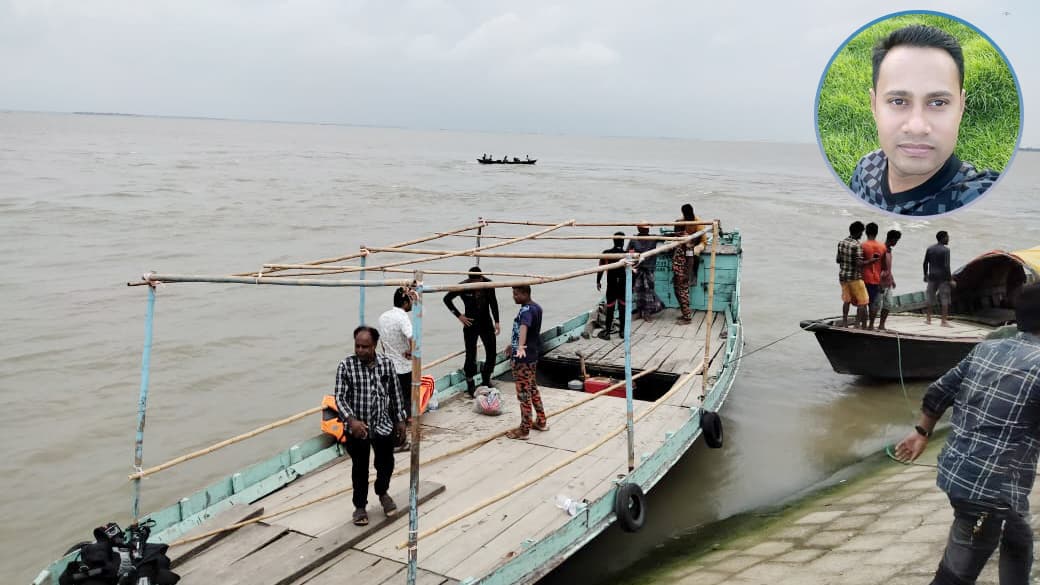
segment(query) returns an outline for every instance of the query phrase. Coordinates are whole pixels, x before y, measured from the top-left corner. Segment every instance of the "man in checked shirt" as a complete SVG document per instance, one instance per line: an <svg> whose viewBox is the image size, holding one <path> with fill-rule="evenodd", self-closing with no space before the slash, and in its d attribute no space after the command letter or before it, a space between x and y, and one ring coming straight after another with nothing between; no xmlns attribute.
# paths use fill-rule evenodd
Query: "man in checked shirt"
<svg viewBox="0 0 1040 585"><path fill-rule="evenodd" d="M362 526L369 524L366 508L368 493L369 461L371 451L375 454L374 463L376 470L375 491L386 515L391 516L398 507L388 493L390 480L394 467L394 443L405 438L407 416L403 407L403 400L393 362L385 356L375 353L380 334L374 327L360 326L354 330L355 352L341 361L337 371L335 393L336 404L340 414L345 420L350 434L345 446L352 460L353 504L355 508L352 519L355 525Z"/></svg>
<svg viewBox="0 0 1040 585"><path fill-rule="evenodd" d="M1015 305L1018 332L1014 337L980 342L959 364L930 386L922 401L922 413L917 427L896 446L896 456L905 461L915 460L924 449L935 425L945 410L952 406L951 431L939 456L937 485L949 496L955 518L933 584L973 584L996 547L1000 545L999 572L1001 585L1028 583L1033 559L1033 535L1029 520L1028 497L1033 487L1040 448L1040 282L1022 288Z"/></svg>

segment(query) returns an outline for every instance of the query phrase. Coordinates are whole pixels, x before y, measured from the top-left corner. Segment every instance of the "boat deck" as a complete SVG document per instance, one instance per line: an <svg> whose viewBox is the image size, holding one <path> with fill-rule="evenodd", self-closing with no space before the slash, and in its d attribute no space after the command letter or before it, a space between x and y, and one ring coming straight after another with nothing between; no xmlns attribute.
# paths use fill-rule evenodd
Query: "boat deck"
<svg viewBox="0 0 1040 585"><path fill-rule="evenodd" d="M183 557L174 569L182 576L181 585L226 584L272 585L299 584L320 585L350 581L373 585L404 582L407 571L407 549L397 548L407 540L408 479L406 474L393 477L390 492L400 507L394 519L385 518L373 493L369 494L370 527L356 527L351 524L352 506L349 493L234 531L193 556L187 556L198 543L171 548L171 557ZM522 551L562 527L571 518L554 504L558 493L574 499L593 501L609 493L617 479L627 473L626 437L623 432L595 450L521 490L418 541L418 583L433 585L459 582L488 575ZM528 442L498 437L480 446L423 466L420 475L420 533L550 468L625 424L625 400L604 394L550 419L548 432L532 431ZM474 413L469 399L453 398L422 417L422 460L430 459L518 425L519 406L509 382L497 382L503 397L503 416L491 417ZM669 311L653 321L633 323L633 360L639 369L654 366L675 374L699 371L704 355L704 312L698 312L692 325L678 326ZM350 486L351 464L346 456L249 505L235 505L238 519L282 510ZM654 452L691 417L690 406L700 403L702 376L697 376L634 427L636 461ZM581 350L591 365L624 363L618 340L605 341L594 337L566 343L549 353L566 358ZM542 386L543 403L549 415L590 395L582 392ZM712 354L708 375L722 369L725 315L716 313L712 329ZM199 530L230 525L227 512ZM409 453L396 454L396 471L407 468ZM635 401L636 416L650 407L651 402Z"/></svg>
<svg viewBox="0 0 1040 585"><path fill-rule="evenodd" d="M942 327L939 315L933 315L931 324L926 323L924 314L891 314L886 321L886 330L894 334L951 339L968 339L981 340L997 328L973 321L960 320L952 316L949 321L950 327ZM840 318L831 321L830 325L839 326L840 322ZM850 314L850 323L853 318Z"/></svg>

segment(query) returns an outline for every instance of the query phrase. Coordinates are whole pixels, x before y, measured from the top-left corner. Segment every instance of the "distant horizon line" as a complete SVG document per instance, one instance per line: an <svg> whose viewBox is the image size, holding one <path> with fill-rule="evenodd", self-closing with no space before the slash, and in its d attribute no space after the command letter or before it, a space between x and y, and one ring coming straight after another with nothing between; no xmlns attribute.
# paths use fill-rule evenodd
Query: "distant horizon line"
<svg viewBox="0 0 1040 585"><path fill-rule="evenodd" d="M572 136L605 138L679 140L699 142L739 142L805 145L813 144L813 141L786 141L770 139L721 139L695 138L679 136L578 134L498 130L500 131L450 128L430 128L389 125L340 122L299 121L192 115L158 114L147 114L124 112L65 111L0 109L0 113L62 114L69 115L123 117L243 122L286 124L295 124L360 128L420 131L461 132L496 134L510 134L552 136ZM1040 152L1040 145L1035 146L1019 146L1018 150L1033 152Z"/></svg>

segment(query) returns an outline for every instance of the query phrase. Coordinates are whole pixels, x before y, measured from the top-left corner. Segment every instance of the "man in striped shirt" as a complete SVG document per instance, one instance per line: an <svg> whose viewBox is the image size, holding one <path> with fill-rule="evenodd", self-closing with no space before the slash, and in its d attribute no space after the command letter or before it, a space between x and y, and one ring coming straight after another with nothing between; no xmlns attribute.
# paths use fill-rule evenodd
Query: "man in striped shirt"
<svg viewBox="0 0 1040 585"><path fill-rule="evenodd" d="M1028 496L1033 487L1040 448L1040 282L1022 288L1015 301L1018 332L1014 337L984 341L978 344L965 359L930 386L923 399L919 424L896 448L896 456L904 461L916 459L923 451L935 425L945 410L952 406L951 431L938 460L938 487L947 493L956 516L933 584L973 584L993 551L1000 545L1000 583L1028 583L1033 557L1033 534L1030 526Z"/></svg>
<svg viewBox="0 0 1040 585"><path fill-rule="evenodd" d="M336 375L335 397L340 416L344 417L349 433L346 448L352 460L353 503L355 507L353 523L360 526L368 524L367 506L370 453L374 452L376 473L375 490L386 516L391 516L398 506L388 494L389 483L394 467L394 443L405 438L407 417L397 376L392 360L375 352L380 337L378 330L372 327L360 326L354 330L355 353L340 362Z"/></svg>

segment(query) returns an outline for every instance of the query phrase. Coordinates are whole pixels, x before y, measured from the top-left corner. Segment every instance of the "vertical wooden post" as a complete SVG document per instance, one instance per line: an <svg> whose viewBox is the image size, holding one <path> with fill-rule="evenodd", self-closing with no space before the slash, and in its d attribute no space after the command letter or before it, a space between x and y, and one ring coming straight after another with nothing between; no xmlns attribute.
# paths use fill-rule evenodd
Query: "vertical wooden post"
<svg viewBox="0 0 1040 585"><path fill-rule="evenodd" d="M702 402L708 391L709 365L711 346L711 341L713 318L713 301L715 281L716 256L719 238L718 222L713 220L712 227L712 242L710 266L706 320L705 349L704 359L702 371Z"/></svg>
<svg viewBox="0 0 1040 585"><path fill-rule="evenodd" d="M407 585L415 585L417 573L418 501L418 485L419 481L421 422L420 401L422 363L423 331L422 333L423 313L422 270L417 270L414 274L414 289L416 293L412 310L414 348L412 354L411 423L411 448L410 452L408 558Z"/></svg>
<svg viewBox="0 0 1040 585"><path fill-rule="evenodd" d="M139 395L137 428L135 441L134 468L137 473L141 471L143 460L143 444L150 371L150 358L153 334L153 325L155 298L155 285L150 283L148 287L149 291L146 312L144 343L142 356L141 382ZM139 521L141 476L137 476L133 482L132 511L132 524L136 525Z"/></svg>
<svg viewBox="0 0 1040 585"><path fill-rule="evenodd" d="M360 286L359 313L359 325L364 325L365 323L366 286ZM365 280L366 274L365 267L367 258L367 254L361 256L360 261L360 266L362 267L359 278L361 281ZM361 250L364 250L363 246Z"/></svg>
<svg viewBox="0 0 1040 585"><path fill-rule="evenodd" d="M483 229L484 222L481 216L478 220L480 225L477 229L476 243L475 247L479 248L481 245L482 227ZM480 256L476 256L476 265L479 266L480 264Z"/></svg>
<svg viewBox="0 0 1040 585"><path fill-rule="evenodd" d="M633 286L633 254L629 253L628 258L626 258L625 269L626 280L624 313L625 321L623 329L625 352L625 379L626 401L627 449L628 459L628 472L633 471L635 466L634 441L633 387L631 353L632 292Z"/></svg>

